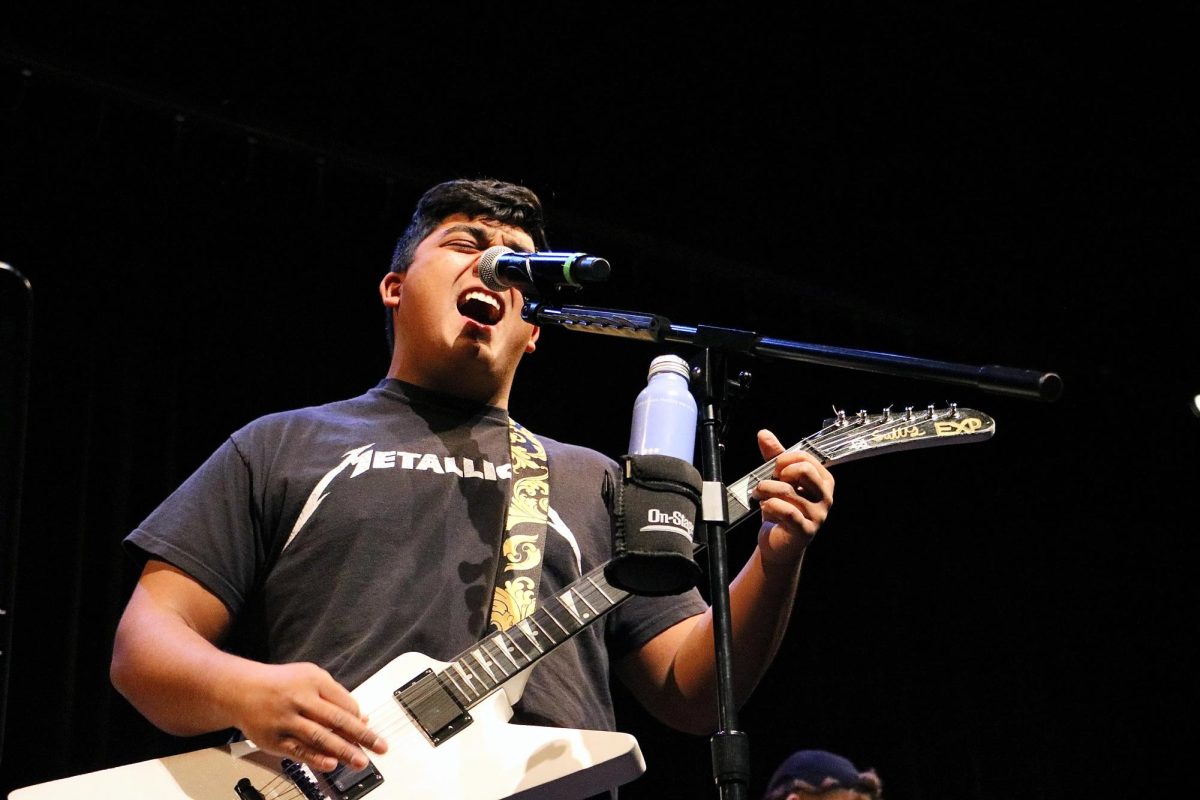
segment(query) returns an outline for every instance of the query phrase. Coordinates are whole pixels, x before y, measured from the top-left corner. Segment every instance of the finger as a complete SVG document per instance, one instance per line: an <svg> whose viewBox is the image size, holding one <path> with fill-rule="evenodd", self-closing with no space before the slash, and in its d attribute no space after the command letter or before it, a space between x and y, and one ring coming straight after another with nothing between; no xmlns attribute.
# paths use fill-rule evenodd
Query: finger
<svg viewBox="0 0 1200 800"><path fill-rule="evenodd" d="M356 700L350 692L327 673L325 673L324 678L317 687L320 695L323 699L351 713L357 717L361 717L359 706Z"/></svg>
<svg viewBox="0 0 1200 800"><path fill-rule="evenodd" d="M774 433L767 429L763 429L757 432L758 445L763 458L769 460L778 456L783 453L786 449Z"/></svg>
<svg viewBox="0 0 1200 800"><path fill-rule="evenodd" d="M319 772L330 772L337 768L338 761L335 757L315 751L312 747L304 744L296 738L288 736L280 740L280 752L287 754L295 761L302 763Z"/></svg>
<svg viewBox="0 0 1200 800"><path fill-rule="evenodd" d="M333 731L343 740L355 745L360 745L377 753L386 752L387 746L383 738L366 725L364 720L356 712L352 712L340 706L326 702L323 706L314 709L306 716L326 729ZM355 746L354 751L361 753Z"/></svg>
<svg viewBox="0 0 1200 800"><path fill-rule="evenodd" d="M794 535L810 537L816 534L825 515L824 507L818 504L808 504L801 499L773 497L766 500L760 504L763 524L767 526L779 526Z"/></svg>
<svg viewBox="0 0 1200 800"><path fill-rule="evenodd" d="M356 768L366 767L367 758L358 747L338 734L334 730L317 725L311 725L309 729L309 738L315 751L332 756L338 762L351 765Z"/></svg>
<svg viewBox="0 0 1200 800"><path fill-rule="evenodd" d="M789 480L769 479L758 482L750 492L750 496L761 503L773 497L791 502L826 503L832 494L832 485L823 483L818 476L804 473L796 473L788 476Z"/></svg>
<svg viewBox="0 0 1200 800"><path fill-rule="evenodd" d="M758 503L763 512L763 520L783 524L794 532L801 532L812 535L827 517L832 495L832 484L826 485L816 479L793 482L770 479L758 483L750 494Z"/></svg>
<svg viewBox="0 0 1200 800"><path fill-rule="evenodd" d="M324 767L325 772L335 768L338 763L347 764L357 769L365 767L369 762L368 758L358 746L329 728L311 721L306 721L299 726L293 739L297 745L307 751L314 760L320 760L327 765L331 760L334 767Z"/></svg>
<svg viewBox="0 0 1200 800"><path fill-rule="evenodd" d="M823 502L827 497L832 497L834 482L832 474L816 460L795 460L777 469L776 477L781 481L795 487L797 493L806 499L815 502Z"/></svg>
<svg viewBox="0 0 1200 800"><path fill-rule="evenodd" d="M330 704L322 709L323 716L317 721L322 721L345 737L377 753L386 753L387 745L383 738L368 726L368 716L360 712L357 701L342 685L331 679L320 687L320 697Z"/></svg>
<svg viewBox="0 0 1200 800"><path fill-rule="evenodd" d="M801 498L801 491L791 483L775 479L768 479L760 482L752 489L751 496L761 504L770 499L779 499L790 502Z"/></svg>

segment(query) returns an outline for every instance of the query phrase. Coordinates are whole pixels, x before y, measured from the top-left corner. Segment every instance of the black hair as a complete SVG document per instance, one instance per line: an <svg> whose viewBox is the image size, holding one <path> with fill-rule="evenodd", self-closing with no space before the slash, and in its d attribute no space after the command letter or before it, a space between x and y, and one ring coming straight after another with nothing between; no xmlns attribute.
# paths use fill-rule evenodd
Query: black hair
<svg viewBox="0 0 1200 800"><path fill-rule="evenodd" d="M548 249L541 202L533 191L523 186L489 178L476 179L457 179L437 184L425 192L419 200L409 224L396 243L390 268L390 272L405 272L411 264L417 247L431 232L449 216L461 213L472 219L482 218L502 223L525 231L532 238L536 250ZM386 314L386 334L390 353L395 340L391 312Z"/></svg>

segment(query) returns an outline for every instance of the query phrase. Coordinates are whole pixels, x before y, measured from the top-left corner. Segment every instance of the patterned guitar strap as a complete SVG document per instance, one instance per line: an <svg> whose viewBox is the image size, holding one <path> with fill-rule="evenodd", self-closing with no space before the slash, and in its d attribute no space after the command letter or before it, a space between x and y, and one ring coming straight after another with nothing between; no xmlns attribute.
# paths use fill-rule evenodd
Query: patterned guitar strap
<svg viewBox="0 0 1200 800"><path fill-rule="evenodd" d="M549 505L549 477L545 448L532 433L510 418L509 430L512 467L512 487L491 610L490 630L503 631L529 616L535 610L542 569L542 554L545 543Z"/></svg>

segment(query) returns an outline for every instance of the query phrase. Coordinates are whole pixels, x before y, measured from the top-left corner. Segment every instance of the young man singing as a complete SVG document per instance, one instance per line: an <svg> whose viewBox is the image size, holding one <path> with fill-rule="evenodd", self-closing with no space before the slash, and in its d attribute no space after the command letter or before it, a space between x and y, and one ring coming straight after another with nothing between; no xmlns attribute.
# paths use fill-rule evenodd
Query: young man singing
<svg viewBox="0 0 1200 800"><path fill-rule="evenodd" d="M484 180L441 183L423 195L379 290L394 336L387 378L358 398L265 416L236 432L126 539L145 566L117 630L111 673L114 684L153 724L180 736L234 728L264 750L328 771L339 762L360 767L389 745L348 691L406 651L448 660L611 557L610 522L601 487L617 477L613 460L599 453L534 435L510 420L507 408L517 366L537 345L540 331L521 317L522 294L486 288L476 272L482 251L500 244L522 253L546 248L540 201L525 187ZM708 735L718 726L711 612L695 590L665 597L635 596L537 663L513 721L596 730L615 730L609 680L618 677L655 716L678 730ZM763 521L756 549L730 587L738 701L747 697L775 653L788 621L805 548L829 513L835 484L829 472L807 453L787 453L774 436L763 430L758 439L763 458L779 457L774 476L757 487ZM509 536L527 493L514 487L534 486L544 532L540 542ZM519 569L536 560L537 580L521 580ZM497 580L507 562L514 577Z"/></svg>

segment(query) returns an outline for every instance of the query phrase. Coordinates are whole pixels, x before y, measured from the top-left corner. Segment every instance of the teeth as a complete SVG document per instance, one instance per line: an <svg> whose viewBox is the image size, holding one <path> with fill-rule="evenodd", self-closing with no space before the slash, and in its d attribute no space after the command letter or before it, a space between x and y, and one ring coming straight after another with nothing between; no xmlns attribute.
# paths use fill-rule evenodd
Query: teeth
<svg viewBox="0 0 1200 800"><path fill-rule="evenodd" d="M483 293L479 291L471 291L466 294L464 301L477 300L483 302L498 310L500 307L499 303L495 298Z"/></svg>

